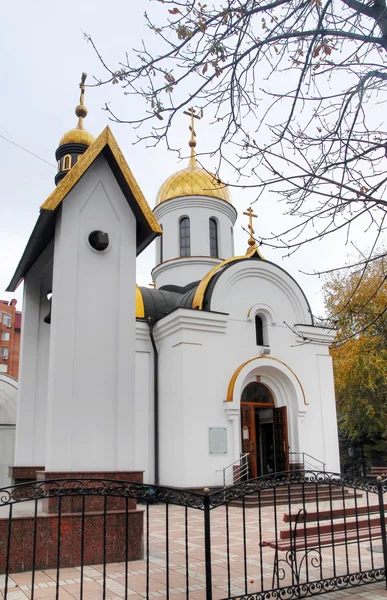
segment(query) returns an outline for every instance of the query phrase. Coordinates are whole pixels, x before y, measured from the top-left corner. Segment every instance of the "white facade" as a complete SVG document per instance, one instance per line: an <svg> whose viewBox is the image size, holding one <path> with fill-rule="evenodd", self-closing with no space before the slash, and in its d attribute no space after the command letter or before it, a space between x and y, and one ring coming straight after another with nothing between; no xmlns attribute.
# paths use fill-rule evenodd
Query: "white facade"
<svg viewBox="0 0 387 600"><path fill-rule="evenodd" d="M289 452L306 453L325 464L327 470L339 472L339 460L332 366L327 343L332 342L332 334L322 329L312 327L308 304L302 292L293 279L278 267L263 260L247 260L234 263L219 277L212 296L211 312L178 309L159 321L154 330L159 353L160 385L160 482L165 485L193 487L221 485L222 481L222 469L237 460L242 452L241 437L240 405L243 388L258 377L272 392L276 407L287 406L288 420ZM220 454L210 453L209 428L226 428L227 452ZM268 346L256 346L255 314L266 315ZM307 323L302 328L302 334L317 342L301 345L301 338L292 331L295 323Z"/></svg>
<svg viewBox="0 0 387 600"><path fill-rule="evenodd" d="M155 206L154 213L164 233L156 243L156 265L152 272L152 276L157 288L166 285L175 285L184 286L189 283L203 278L207 272L223 259L233 255L233 228L237 215L235 208L229 203L223 200L211 197L197 196L187 196L180 198L175 198ZM180 256L179 235L179 222L186 217L190 220L190 255L189 260ZM218 257L211 256L210 250L209 219L214 219L217 225L218 237Z"/></svg>
<svg viewBox="0 0 387 600"><path fill-rule="evenodd" d="M9 288L13 290L22 278L25 282L16 447L14 465L18 467L44 467L48 472L117 471L134 470L137 435L136 426L143 423L147 426L147 411L139 417L142 407L135 402L136 320L135 316L136 276L136 254L159 234L160 230L110 131L106 129L72 169L42 206L40 215ZM97 232L104 245L96 245L93 240Z"/></svg>
<svg viewBox="0 0 387 600"><path fill-rule="evenodd" d="M179 487L221 486L223 469L248 452L254 475L268 473L281 464L302 463L306 454L330 471L340 470L332 366L328 348L335 334L314 326L308 302L298 284L280 267L263 259L254 246L244 257L234 257L233 234L236 212L229 200L197 193L163 200L153 211L164 233L156 242L156 264L152 273L157 289L136 290L135 256L161 231L140 192L127 173L128 187L123 186L122 159L107 132L110 151L97 153L99 137L57 187L62 203L48 199L36 227L39 234L32 237L12 282L25 279L25 288L15 466L45 466L47 471L119 471L131 469L144 471L144 481ZM90 246L89 235L95 230L109 233L109 246L101 252ZM247 404L246 389L264 389L270 404ZM190 252L181 253L180 219L189 218ZM210 248L209 220L217 221L216 255ZM52 236L44 248L33 244L42 230ZM52 291L51 325L42 322L50 307L46 295ZM192 179L200 170L193 162L189 172ZM77 183L67 185L73 173ZM119 158L112 165L112 153ZM247 412L252 420L246 425Z"/></svg>
<svg viewBox="0 0 387 600"><path fill-rule="evenodd" d="M135 261L136 249L135 218L109 167L103 157L99 157L68 196L56 224L55 238L50 353L49 358L46 469L50 471L79 470L123 470L133 468L134 438L134 404L128 400L134 398L134 367L135 321L132 316L135 310ZM102 252L92 249L87 238L94 230L108 231L109 247Z"/></svg>

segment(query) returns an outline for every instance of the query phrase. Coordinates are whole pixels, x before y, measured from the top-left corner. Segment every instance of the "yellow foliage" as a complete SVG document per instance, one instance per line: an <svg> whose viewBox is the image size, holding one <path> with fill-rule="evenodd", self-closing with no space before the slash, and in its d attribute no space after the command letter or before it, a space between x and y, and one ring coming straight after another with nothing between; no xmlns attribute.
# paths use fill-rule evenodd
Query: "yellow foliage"
<svg viewBox="0 0 387 600"><path fill-rule="evenodd" d="M386 400L387 386L387 290L384 258L367 266L364 272L354 271L330 277L324 285L326 307L338 331L338 340L345 343L331 349L333 359L339 426L344 435L354 440L380 438L386 436L387 422L387 404Z"/></svg>

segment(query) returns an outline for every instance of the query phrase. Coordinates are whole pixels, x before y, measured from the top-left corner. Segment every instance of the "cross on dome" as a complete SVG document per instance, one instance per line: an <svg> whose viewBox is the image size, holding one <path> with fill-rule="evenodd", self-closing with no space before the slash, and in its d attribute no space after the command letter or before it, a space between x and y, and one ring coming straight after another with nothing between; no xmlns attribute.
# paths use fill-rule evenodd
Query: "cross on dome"
<svg viewBox="0 0 387 600"><path fill-rule="evenodd" d="M248 250L252 249L251 248L251 247L256 246L256 242L253 236L255 232L253 228L253 218L257 218L257 215L253 213L251 206L242 214L249 217L249 221L248 228L250 236L248 242L249 247Z"/></svg>
<svg viewBox="0 0 387 600"><path fill-rule="evenodd" d="M191 106L187 111L183 111L183 115L184 114L191 117L191 125L188 127L191 132L191 138L189 142L189 145L191 149L191 155L190 159L189 166L193 168L196 166L196 160L194 148L196 147L196 134L194 124L194 120L195 118L199 120L201 119L201 116L195 114L195 109Z"/></svg>

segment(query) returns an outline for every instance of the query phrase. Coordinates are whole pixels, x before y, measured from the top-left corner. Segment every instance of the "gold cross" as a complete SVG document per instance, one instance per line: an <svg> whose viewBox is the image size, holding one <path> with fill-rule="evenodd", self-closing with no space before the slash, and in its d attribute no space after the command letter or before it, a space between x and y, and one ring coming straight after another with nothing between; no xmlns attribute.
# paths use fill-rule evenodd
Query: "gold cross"
<svg viewBox="0 0 387 600"><path fill-rule="evenodd" d="M191 124L189 128L191 132L191 141L193 141L196 136L196 133L194 129L194 119L196 119L200 120L202 117L202 112L200 116L195 114L196 110L192 107L190 107L187 111L183 111L183 114L187 115L191 117Z"/></svg>
<svg viewBox="0 0 387 600"><path fill-rule="evenodd" d="M81 89L80 100L80 105L83 105L84 103L85 84L85 81L87 77L87 74L83 72L82 74L81 81L79 85L80 89Z"/></svg>
<svg viewBox="0 0 387 600"><path fill-rule="evenodd" d="M148 284L150 288L151 287L156 288L156 284L157 283L153 282Z"/></svg>
<svg viewBox="0 0 387 600"><path fill-rule="evenodd" d="M243 215L245 215L249 217L249 223L248 227L250 235L251 238L255 232L252 225L252 220L253 218L257 218L257 215L253 213L253 211L251 207L249 207L246 212L243 212Z"/></svg>

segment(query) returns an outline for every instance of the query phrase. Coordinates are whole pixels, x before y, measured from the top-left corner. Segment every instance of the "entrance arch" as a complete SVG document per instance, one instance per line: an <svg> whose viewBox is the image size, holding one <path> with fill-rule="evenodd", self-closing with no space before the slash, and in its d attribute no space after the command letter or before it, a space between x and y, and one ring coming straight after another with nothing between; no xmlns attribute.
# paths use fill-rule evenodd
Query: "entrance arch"
<svg viewBox="0 0 387 600"><path fill-rule="evenodd" d="M287 471L289 467L287 406L276 407L273 393L268 386L258 381L254 381L247 384L244 388L241 395L241 437L243 454L248 454L249 474L251 478L276 472Z"/></svg>
<svg viewBox="0 0 387 600"><path fill-rule="evenodd" d="M231 443L233 460L238 460L243 449L242 440L242 421L241 400L244 389L252 382L260 382L269 390L274 400L274 409L283 408L281 419L287 420L287 447L288 451L296 453L300 452L300 441L303 435L304 418L308 410L308 405L302 385L299 379L292 369L281 360L271 356L263 355L247 360L236 368L229 382L226 397L224 403L224 408L231 426Z"/></svg>

